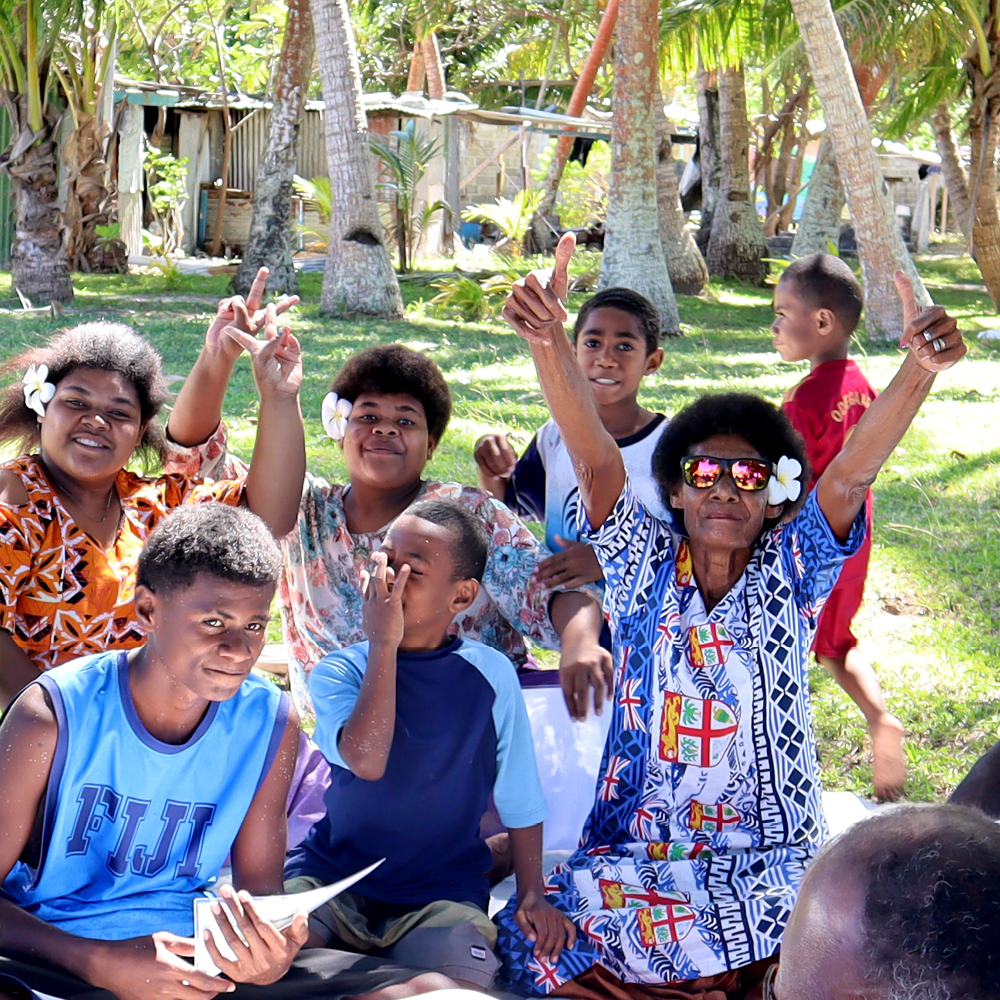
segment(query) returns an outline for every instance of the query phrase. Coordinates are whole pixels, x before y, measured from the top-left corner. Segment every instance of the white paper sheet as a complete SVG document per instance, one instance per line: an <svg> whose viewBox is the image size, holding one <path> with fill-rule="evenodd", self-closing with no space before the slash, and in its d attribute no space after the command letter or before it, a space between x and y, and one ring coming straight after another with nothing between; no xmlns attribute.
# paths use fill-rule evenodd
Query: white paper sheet
<svg viewBox="0 0 1000 1000"><path fill-rule="evenodd" d="M275 925L279 930L288 927L296 915L303 912L311 912L333 898L370 873L386 859L381 859L371 865L338 882L301 893L284 894L256 897L254 901L258 914ZM197 970L211 976L217 976L222 972L215 964L205 944L204 931L210 930L216 946L221 954L228 959L235 961L236 956L222 934L212 907L218 902L235 930L236 924L224 899L217 896L204 896L193 899L195 945L194 964Z"/></svg>

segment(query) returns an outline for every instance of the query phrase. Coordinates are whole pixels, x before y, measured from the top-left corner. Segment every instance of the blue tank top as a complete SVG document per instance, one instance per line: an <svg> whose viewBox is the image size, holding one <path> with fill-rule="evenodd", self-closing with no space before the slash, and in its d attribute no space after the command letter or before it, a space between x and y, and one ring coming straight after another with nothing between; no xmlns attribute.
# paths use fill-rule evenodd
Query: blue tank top
<svg viewBox="0 0 1000 1000"><path fill-rule="evenodd" d="M162 744L145 729L131 700L126 652L117 651L82 658L44 673L37 681L51 697L58 724L58 738L44 803L41 851L36 869L18 861L2 885L3 896L39 918L75 935L103 940L119 940L165 930L188 937L193 934L192 898L218 877L253 798L270 769L286 725L289 699L272 684L250 675L230 700L213 704L186 744Z"/></svg>

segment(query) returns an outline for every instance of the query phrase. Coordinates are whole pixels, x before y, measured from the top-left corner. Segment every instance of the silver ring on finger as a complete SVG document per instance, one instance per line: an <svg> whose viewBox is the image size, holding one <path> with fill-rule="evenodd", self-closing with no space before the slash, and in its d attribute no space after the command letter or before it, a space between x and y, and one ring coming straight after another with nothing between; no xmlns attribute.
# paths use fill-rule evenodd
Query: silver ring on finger
<svg viewBox="0 0 1000 1000"><path fill-rule="evenodd" d="M181 980L181 985L185 987L190 987L191 983L187 980Z"/></svg>
<svg viewBox="0 0 1000 1000"><path fill-rule="evenodd" d="M944 350L945 350L946 346L945 341L941 338L936 338L931 341L935 352L939 353Z"/></svg>
<svg viewBox="0 0 1000 1000"><path fill-rule="evenodd" d="M931 343L934 339L934 334L929 330L923 332L925 343Z"/></svg>

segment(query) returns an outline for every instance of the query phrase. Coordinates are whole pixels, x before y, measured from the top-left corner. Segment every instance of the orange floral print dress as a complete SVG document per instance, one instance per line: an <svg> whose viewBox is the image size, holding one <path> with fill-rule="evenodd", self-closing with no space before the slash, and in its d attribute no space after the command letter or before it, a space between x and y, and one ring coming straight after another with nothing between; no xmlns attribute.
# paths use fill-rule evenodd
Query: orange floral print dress
<svg viewBox="0 0 1000 1000"><path fill-rule="evenodd" d="M134 618L132 605L138 556L150 532L170 510L184 503L218 500L235 506L241 499L244 484L238 481L210 483L171 473L152 480L124 470L118 474L116 485L122 510L118 534L111 548L104 550L74 522L51 485L37 456L23 456L0 465L20 478L28 495L28 504L18 506L0 505L0 625L43 671L79 656L114 649L128 649L140 645L145 639Z"/></svg>

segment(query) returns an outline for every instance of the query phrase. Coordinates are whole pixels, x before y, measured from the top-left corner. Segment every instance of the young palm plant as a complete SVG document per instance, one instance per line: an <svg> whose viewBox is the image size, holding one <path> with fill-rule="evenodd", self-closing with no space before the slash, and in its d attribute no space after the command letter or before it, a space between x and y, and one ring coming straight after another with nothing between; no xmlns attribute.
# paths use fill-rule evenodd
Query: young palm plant
<svg viewBox="0 0 1000 1000"><path fill-rule="evenodd" d="M438 142L418 132L415 119L409 119L402 129L391 132L389 136L373 135L370 141L372 151L388 168L390 179L376 185L394 193L394 230L399 256L399 271L408 274L413 268L414 258L423 233L435 214L447 206L439 200L425 206L418 197L417 188L431 161L439 150Z"/></svg>
<svg viewBox="0 0 1000 1000"><path fill-rule="evenodd" d="M513 200L505 198L497 198L494 204L487 203L468 206L461 214L465 220L489 222L503 234L503 239L497 243L496 248L507 252L510 256L517 257L521 256L525 238L531 225L531 221L541 202L543 195L543 191L523 189L518 191Z"/></svg>

